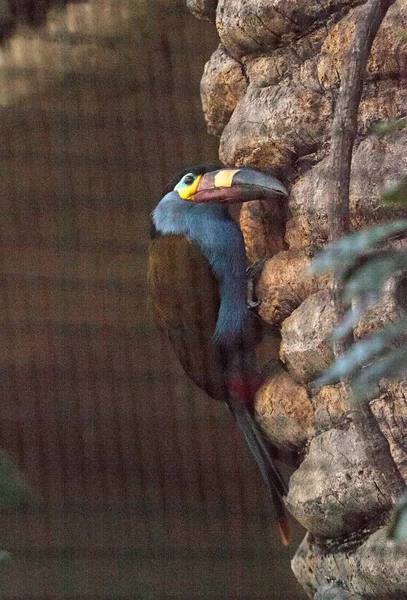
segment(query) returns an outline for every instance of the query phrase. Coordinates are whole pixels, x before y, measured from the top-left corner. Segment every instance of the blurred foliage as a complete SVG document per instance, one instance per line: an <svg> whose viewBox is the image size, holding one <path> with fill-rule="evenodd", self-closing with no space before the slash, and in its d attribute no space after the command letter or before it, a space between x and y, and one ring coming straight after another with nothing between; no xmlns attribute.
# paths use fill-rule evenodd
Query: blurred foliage
<svg viewBox="0 0 407 600"><path fill-rule="evenodd" d="M4 562L12 558L12 554L5 550L0 550L0 561L3 562Z"/></svg>
<svg viewBox="0 0 407 600"><path fill-rule="evenodd" d="M366 339L354 341L343 355L337 358L331 366L316 382L319 387L345 379L350 383L355 400L368 401L376 395L380 380L400 377L407 374L407 248L402 245L396 246L393 242L399 238L407 236L407 220L397 220L346 236L330 246L314 260L311 270L311 275L320 275L334 271L342 302L346 310L345 314L334 330L333 340L340 340L350 335L367 309L378 303L387 282L395 282L392 290L401 317L395 322L389 322ZM407 541L407 489L395 507L388 530L388 538L398 542ZM384 202L403 206L407 204L407 175L383 193ZM380 137L393 134L407 127L407 118L401 118L376 125L373 132Z"/></svg>
<svg viewBox="0 0 407 600"><path fill-rule="evenodd" d="M346 313L334 330L333 340L340 340L350 335L365 311L379 301L388 280L394 280L394 294L401 318L394 322L390 322L367 338L353 343L343 355L337 358L328 370L315 383L320 387L346 378L350 383L355 400L368 401L375 396L381 379L391 379L406 375L407 369L407 248L402 245L396 246L393 242L399 238L407 236L407 220L397 220L346 236L330 246L314 260L311 270L312 275L320 275L330 271L334 271ZM407 541L407 490L400 499L393 512L388 531L388 537L397 542ZM383 195L384 201L398 204L407 204L407 175L398 184L387 190ZM397 129L390 127L386 133L391 133Z"/></svg>
<svg viewBox="0 0 407 600"><path fill-rule="evenodd" d="M407 118L403 117L404 118L400 118L378 123L374 126L373 131L376 135L381 137L392 134L397 131L400 131L407 127Z"/></svg>
<svg viewBox="0 0 407 600"><path fill-rule="evenodd" d="M396 504L392 514L387 533L389 538L397 542L402 542L407 540L407 490L406 490Z"/></svg>
<svg viewBox="0 0 407 600"><path fill-rule="evenodd" d="M397 184L389 188L385 191L383 196L384 200L388 203L399 204L407 204L407 175Z"/></svg>
<svg viewBox="0 0 407 600"><path fill-rule="evenodd" d="M27 481L18 468L5 451L0 450L0 509L9 509L17 507L23 504L31 493ZM13 556L7 551L0 548L0 563L8 560Z"/></svg>
<svg viewBox="0 0 407 600"><path fill-rule="evenodd" d="M29 491L29 487L24 477L21 473L16 465L4 451L0 450L0 509L6 509L15 507L21 505L27 497ZM0 560L1 558L1 551L0 553Z"/></svg>
<svg viewBox="0 0 407 600"><path fill-rule="evenodd" d="M407 175L401 181L385 190L383 195L383 199L386 203L397 204L407 204ZM382 137L389 135L407 128L407 118L403 117L376 124L373 131L377 136Z"/></svg>
<svg viewBox="0 0 407 600"><path fill-rule="evenodd" d="M343 355L338 358L316 383L320 387L346 378L351 385L353 394L356 400L368 400L375 396L381 378L395 378L407 372L406 358L407 354L407 248L402 246L396 247L394 243L395 239L407 236L407 220L397 220L386 224L372 227L347 236L332 244L314 260L311 270L311 275L321 275L331 271L335 273L337 284L346 313L337 325L333 334L333 340L338 341L350 336L366 310L374 306L380 299L387 283L391 280L394 284L394 295L401 317L395 322L388 323L368 338L353 343ZM383 193L383 202L402 205L407 205L407 175ZM374 133L379 136L390 135L407 127L407 118L400 118L377 124L374 129Z"/></svg>
<svg viewBox="0 0 407 600"><path fill-rule="evenodd" d="M383 378L395 378L406 372L407 340L407 302L404 296L407 279L403 274L407 264L407 249L388 246L390 242L407 233L407 220L398 220L374 227L346 236L330 246L314 261L311 274L320 275L329 271L335 272L343 303L346 308L346 313L335 329L332 339L339 340L350 334L359 321L364 312L379 301L386 283L391 279L396 278L396 297L400 300L399 305L401 316L398 321L389 323L366 339L354 342L345 354L338 358L316 383L321 387L344 378L349 380L356 399L370 399L375 395L379 381Z"/></svg>

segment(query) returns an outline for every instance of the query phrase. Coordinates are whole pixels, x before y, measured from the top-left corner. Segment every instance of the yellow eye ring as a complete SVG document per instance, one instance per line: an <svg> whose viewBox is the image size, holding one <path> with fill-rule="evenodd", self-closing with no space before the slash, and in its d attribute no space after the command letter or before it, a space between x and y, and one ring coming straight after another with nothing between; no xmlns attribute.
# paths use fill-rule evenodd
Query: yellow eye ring
<svg viewBox="0 0 407 600"><path fill-rule="evenodd" d="M174 188L182 199L187 200L191 199L195 193L198 187L202 175L198 175L190 186L187 185L182 181Z"/></svg>

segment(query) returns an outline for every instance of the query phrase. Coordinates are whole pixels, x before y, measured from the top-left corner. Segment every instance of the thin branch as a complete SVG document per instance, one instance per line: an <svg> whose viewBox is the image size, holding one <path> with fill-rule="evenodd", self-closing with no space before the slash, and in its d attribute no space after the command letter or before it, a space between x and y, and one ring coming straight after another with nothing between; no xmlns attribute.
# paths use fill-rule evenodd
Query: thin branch
<svg viewBox="0 0 407 600"><path fill-rule="evenodd" d="M357 119L367 62L375 36L389 8L396 0L369 0L364 6L356 23L356 29L354 35L343 70L341 84L335 110L332 132L328 189L329 205L328 209L329 221L330 241L334 241L347 233L349 229L349 189L351 162L353 146L357 130Z"/></svg>
<svg viewBox="0 0 407 600"><path fill-rule="evenodd" d="M332 131L330 158L326 181L326 188L328 205L329 238L331 242L335 241L348 233L350 220L349 215L349 199L351 164L354 141L357 133L358 114L367 62L375 36L389 8L396 0L368 0L357 19L355 32L344 64L340 88L335 110ZM338 280L333 280L334 303L338 320L343 316L346 311L341 301ZM353 342L353 331L348 336L337 342L334 349L336 357L344 353Z"/></svg>
<svg viewBox="0 0 407 600"><path fill-rule="evenodd" d="M349 232L349 197L351 162L354 142L357 132L357 119L367 62L375 36L389 8L395 0L368 0L362 9L356 23L356 28L344 66L333 122L330 161L326 184L330 241L335 241ZM388 443L381 431L368 403L361 402L354 408L353 421L365 443L366 452L372 464L378 464L381 474L383 488L389 490L394 500L399 496L404 486L403 481L390 454ZM333 282L333 294L335 311L338 321L346 312L340 296L339 283L336 278ZM342 355L353 342L353 331L334 346L335 357ZM345 380L342 384L349 398L351 398L351 390L349 382Z"/></svg>
<svg viewBox="0 0 407 600"><path fill-rule="evenodd" d="M396 0L369 0L362 9L356 23L356 29L344 64L340 88L335 110L332 131L330 157L326 185L328 208L329 238L331 242L335 241L348 233L350 220L349 213L349 199L351 164L354 141L357 133L358 117L358 111L363 88L363 83L368 59L373 42L379 28L389 8ZM346 312L341 300L338 280L333 280L334 303L338 321ZM344 353L353 342L353 331L336 343L334 350L336 358ZM349 393L349 387L345 381L344 386Z"/></svg>

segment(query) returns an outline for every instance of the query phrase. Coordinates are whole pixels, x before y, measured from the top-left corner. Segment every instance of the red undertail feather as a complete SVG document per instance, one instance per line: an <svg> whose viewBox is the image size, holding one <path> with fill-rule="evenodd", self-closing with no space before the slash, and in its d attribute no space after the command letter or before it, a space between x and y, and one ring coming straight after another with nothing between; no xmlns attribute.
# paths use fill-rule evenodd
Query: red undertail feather
<svg viewBox="0 0 407 600"><path fill-rule="evenodd" d="M254 408L255 398L256 394L262 383L261 378L255 374L249 377L238 374L234 374L229 377L227 384L230 396L244 402L245 405L250 409Z"/></svg>
<svg viewBox="0 0 407 600"><path fill-rule="evenodd" d="M227 383L230 398L228 404L237 422L256 461L268 489L273 508L274 518L278 528L282 544L287 546L290 541L290 530L288 521L286 517L283 498L287 492L286 484L275 462L275 455L278 451L270 446L256 422L254 414L255 395L262 383L261 378L255 373L244 373L230 373Z"/></svg>

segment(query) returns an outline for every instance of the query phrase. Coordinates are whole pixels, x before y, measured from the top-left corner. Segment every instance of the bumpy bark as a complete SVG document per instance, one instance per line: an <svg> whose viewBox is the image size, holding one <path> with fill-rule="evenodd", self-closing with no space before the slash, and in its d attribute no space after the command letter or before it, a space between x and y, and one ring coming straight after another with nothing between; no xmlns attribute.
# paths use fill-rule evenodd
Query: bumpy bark
<svg viewBox="0 0 407 600"><path fill-rule="evenodd" d="M271 440L278 445L287 446L295 450L301 450L308 440L314 433L314 422L313 408L306 388L298 382L277 364L266 382L259 391L256 402L256 415L258 421Z"/></svg>
<svg viewBox="0 0 407 600"><path fill-rule="evenodd" d="M254 203L242 211L242 226L250 259L268 258L258 284L259 315L282 330L280 357L288 370L275 369L256 398L258 419L270 437L277 443L306 452L304 460L291 479L287 503L294 516L310 531L293 560L293 571L311 597L316 593L318 598L344 597L353 598L407 598L407 585L402 574L407 565L403 551L386 541L383 527L395 497L383 484L382 469L386 462L368 452L353 424L347 398L340 386L329 386L316 393L311 382L334 358L330 338L335 316L326 279L308 279L303 275L313 255L329 238L328 206L323 184L329 176L330 133L346 53L365 4L365 0L218 0L216 24L222 45L214 52L207 65L200 90L208 129L220 137L220 158L224 163L270 170L282 178L291 190L286 210L276 207L267 209L270 218L277 216L274 227L265 228L264 210ZM350 183L350 226L353 231L400 215L400 210L381 204L381 193L386 187L399 181L405 172L407 132L400 131L382 140L371 132L375 122L407 115L407 46L399 32L407 27L407 2L396 0L382 23L370 53L359 112ZM406 383L385 384L371 407L385 439L379 453L390 453L402 476L407 478L407 459L404 429L406 424ZM364 337L399 314L389 286L381 302L359 323L354 335Z"/></svg>
<svg viewBox="0 0 407 600"><path fill-rule="evenodd" d="M326 287L327 283L327 277L318 278L307 275L307 271L311 264L311 256L307 251L294 249L280 252L265 262L259 283L257 293L260 301L259 314L264 320L272 324L281 324L309 296Z"/></svg>
<svg viewBox="0 0 407 600"><path fill-rule="evenodd" d="M215 21L216 14L217 0L186 0L187 7L198 19L210 21Z"/></svg>

